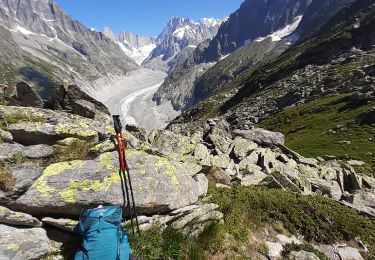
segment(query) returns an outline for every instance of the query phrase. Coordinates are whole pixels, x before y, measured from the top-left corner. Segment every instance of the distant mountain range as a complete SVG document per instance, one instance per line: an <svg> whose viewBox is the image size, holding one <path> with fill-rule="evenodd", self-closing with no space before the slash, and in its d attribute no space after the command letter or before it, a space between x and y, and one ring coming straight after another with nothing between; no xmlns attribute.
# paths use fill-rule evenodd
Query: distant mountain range
<svg viewBox="0 0 375 260"><path fill-rule="evenodd" d="M3 33L0 49L1 57L0 63L3 83L12 85L21 79L26 80L38 88L44 98L48 97L51 86L62 83L64 79L79 85L84 89L89 92L101 86L103 82L116 75L123 75L132 70L137 69L138 65L125 54L120 47L102 33L91 30L77 21L64 11L53 0L0 0L0 29ZM7 37L10 41L5 41L3 37ZM6 51L13 48L13 52Z"/></svg>
<svg viewBox="0 0 375 260"><path fill-rule="evenodd" d="M176 66L170 72L164 83L154 95L154 100L159 104L171 101L175 109L184 110L219 91L227 82L231 81L244 71L249 69L270 55L277 55L283 52L286 46L304 37L319 28L341 9L355 1L351 0L302 0L280 1L254 0L246 0L237 11L230 15L228 20L223 23L213 38L201 44ZM269 44L268 37L274 42L280 41L284 44ZM266 41L263 46L256 43ZM230 57L235 52L240 54Z"/></svg>

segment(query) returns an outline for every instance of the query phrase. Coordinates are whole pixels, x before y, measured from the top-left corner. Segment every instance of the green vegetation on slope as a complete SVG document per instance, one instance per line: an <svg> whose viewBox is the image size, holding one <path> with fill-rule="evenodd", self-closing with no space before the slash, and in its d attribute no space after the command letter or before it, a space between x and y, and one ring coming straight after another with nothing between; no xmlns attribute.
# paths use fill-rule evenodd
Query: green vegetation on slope
<svg viewBox="0 0 375 260"><path fill-rule="evenodd" d="M219 189L210 184L209 193L212 202L219 205L219 210L224 213L225 225L213 224L207 227L198 238L189 238L174 230L168 229L164 232L154 229L144 232L141 237L130 236L130 241L136 253L146 259L209 259L214 255L220 255L222 259L232 259L235 254L237 259L248 259L250 251L266 252L268 250L265 244L260 243L256 245L251 245L251 237L264 229L272 228L280 232L287 232L298 235L303 235L307 241L330 244L359 237L369 246L370 253L369 258L375 254L375 220L358 214L355 210L346 207L330 199L320 196L307 196L287 191L254 187L235 186L230 189ZM302 246L290 245L285 248L284 254L296 249L300 249L317 253L312 247L307 244Z"/></svg>
<svg viewBox="0 0 375 260"><path fill-rule="evenodd" d="M300 153L305 156L315 157L319 156L332 155L344 158L351 157L360 160L362 160L375 167L375 124L360 124L361 119L365 114L370 112L375 105L374 101L368 103L356 104L351 96L341 95L317 100L301 105L287 109L267 119L258 125L273 131L282 132L286 137L286 146Z"/></svg>
<svg viewBox="0 0 375 260"><path fill-rule="evenodd" d="M210 192L212 195L212 201L220 206L219 210L224 213L226 231L233 235L236 238L246 242L245 236L251 236L250 232L263 227L267 224L276 225L279 223L289 232L302 235L309 241L331 244L343 240L348 240L353 239L358 236L367 244L372 255L375 253L375 220L360 215L354 210L341 205L339 203L321 196L307 196L286 191L262 188L236 186L231 189L217 189L210 186ZM240 242L236 246L241 247Z"/></svg>

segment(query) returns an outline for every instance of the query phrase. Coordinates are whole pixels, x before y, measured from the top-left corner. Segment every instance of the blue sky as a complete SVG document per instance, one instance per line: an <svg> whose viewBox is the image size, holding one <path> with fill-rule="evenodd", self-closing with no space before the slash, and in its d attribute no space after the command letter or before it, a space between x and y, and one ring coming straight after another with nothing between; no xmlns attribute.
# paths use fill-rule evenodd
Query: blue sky
<svg viewBox="0 0 375 260"><path fill-rule="evenodd" d="M217 18L227 16L238 8L244 0L55 0L58 4L76 19L81 22L89 28L93 27L102 30L104 26L109 26L113 31L117 32L126 30L143 35L157 36L165 25L169 18L173 16L189 18L196 20L206 17L212 17Z"/></svg>

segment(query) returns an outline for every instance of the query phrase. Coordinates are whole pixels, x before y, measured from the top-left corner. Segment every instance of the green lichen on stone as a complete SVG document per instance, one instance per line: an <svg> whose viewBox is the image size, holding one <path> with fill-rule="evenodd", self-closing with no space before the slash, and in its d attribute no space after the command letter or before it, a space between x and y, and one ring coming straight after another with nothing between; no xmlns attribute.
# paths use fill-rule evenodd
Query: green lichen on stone
<svg viewBox="0 0 375 260"><path fill-rule="evenodd" d="M100 154L99 161L99 166L106 169L111 170L115 169L114 168L113 162L114 158L113 153L105 153L101 155Z"/></svg>
<svg viewBox="0 0 375 260"><path fill-rule="evenodd" d="M8 209L2 206L0 206L0 212L6 211Z"/></svg>
<svg viewBox="0 0 375 260"><path fill-rule="evenodd" d="M104 193L108 191L112 184L116 184L120 182L120 177L117 172L113 172L112 175L106 177L101 180L88 180L90 179L82 180L70 180L70 185L66 188L62 189L59 193L63 200L66 204L73 204L77 202L77 198L79 191L84 192L102 192Z"/></svg>
<svg viewBox="0 0 375 260"><path fill-rule="evenodd" d="M114 135L116 134L114 127L110 125L106 125L108 126L105 126L106 131L111 134Z"/></svg>
<svg viewBox="0 0 375 260"><path fill-rule="evenodd" d="M170 176L172 185L175 187L179 185L179 182L175 174L175 169L174 167L169 160L163 157L158 157L158 159L156 165L155 165L157 169L156 170L160 172L169 176Z"/></svg>
<svg viewBox="0 0 375 260"><path fill-rule="evenodd" d="M98 137L97 131L91 129L93 127L88 124L84 124L81 122L78 124L64 124L60 123L55 126L55 133L58 134L62 134L76 136L89 139L93 138L94 139Z"/></svg>
<svg viewBox="0 0 375 260"><path fill-rule="evenodd" d="M67 162L63 162L50 165L45 169L42 175L32 186L37 191L44 196L50 196L51 194L52 193L56 191L56 189L52 187L49 187L47 183L47 178L52 176L57 175L62 172L69 169L74 169L80 167L83 163L84 165L85 161L80 161L76 160L76 161Z"/></svg>
<svg viewBox="0 0 375 260"><path fill-rule="evenodd" d="M7 244L6 246L7 250L10 250L16 252L19 250L19 245L15 243L10 243L12 244Z"/></svg>

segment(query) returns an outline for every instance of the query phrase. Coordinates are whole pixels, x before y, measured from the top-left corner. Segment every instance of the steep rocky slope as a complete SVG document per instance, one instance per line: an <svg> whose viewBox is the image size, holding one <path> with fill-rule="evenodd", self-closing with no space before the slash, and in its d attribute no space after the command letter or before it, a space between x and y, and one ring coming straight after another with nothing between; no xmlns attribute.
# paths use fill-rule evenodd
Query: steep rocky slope
<svg viewBox="0 0 375 260"><path fill-rule="evenodd" d="M315 0L306 2L294 1L286 3L273 2L265 3L253 1L247 1L224 23L217 36L206 44L200 46L179 66L174 68L162 86L154 96L154 100L161 103L171 100L174 105L175 109L186 109L197 102L216 93L223 85L227 84L241 72L251 69L260 59L255 59L249 62L254 55L262 55L262 49L258 48L259 42L269 37L276 42L282 40L287 44L292 43L316 30L331 18L337 11L350 4L353 0L343 1L332 0L324 1ZM286 49L280 44L276 45L275 51L271 52L274 46L265 41L266 55L280 53ZM246 62L236 62L236 58L245 57L249 56ZM253 27L243 26L247 23L260 25ZM212 62L218 62L218 66L209 70L216 63ZM240 53L235 55L228 55L236 51ZM292 12L286 19L285 16L288 12ZM255 46L249 48L249 44Z"/></svg>
<svg viewBox="0 0 375 260"><path fill-rule="evenodd" d="M368 142L373 134L372 108L374 100L374 76L373 68L375 61L373 44L374 6L372 1L362 1L356 3L340 12L317 32L289 49L273 61L258 65L242 77L238 77L228 84L216 95L196 105L172 123L171 128L185 128L185 122L188 129L203 125L207 118L220 116L228 121L233 129L246 129L257 123L274 130L281 131L288 136L287 142L300 152L306 155L323 156L329 154L348 159L354 158L365 161L370 169L374 167L373 153ZM346 142L348 146L342 151L342 147ZM357 132L363 132L362 136L357 136ZM373 171L364 169L365 173Z"/></svg>
<svg viewBox="0 0 375 260"><path fill-rule="evenodd" d="M136 64L126 56L119 46L106 37L101 33L90 30L67 14L55 3L51 0L25 1L19 1L1 0L0 5L0 24L11 33L12 41L16 42L18 52L27 53L26 57L9 61L13 69L3 83L13 84L21 79L27 80L31 83L42 81L53 81L62 82L65 78L72 83L77 83L88 91L96 87L93 82L102 78L114 75L124 75L129 71L137 68ZM3 41L2 49L7 48L12 43ZM45 88L52 86L47 83L38 85ZM7 38L8 33L4 32ZM1 66L10 66L5 64Z"/></svg>

